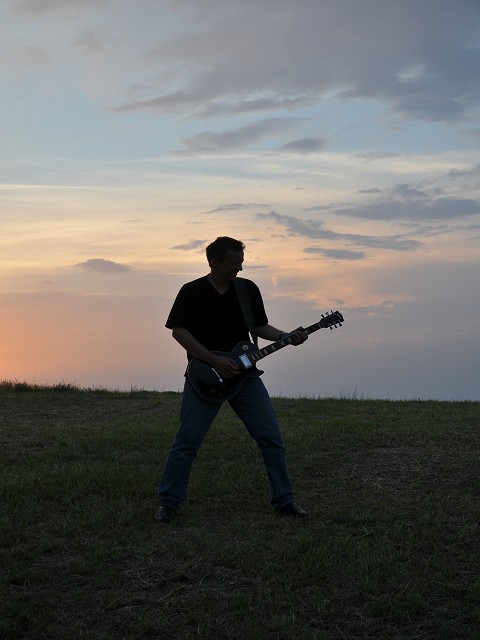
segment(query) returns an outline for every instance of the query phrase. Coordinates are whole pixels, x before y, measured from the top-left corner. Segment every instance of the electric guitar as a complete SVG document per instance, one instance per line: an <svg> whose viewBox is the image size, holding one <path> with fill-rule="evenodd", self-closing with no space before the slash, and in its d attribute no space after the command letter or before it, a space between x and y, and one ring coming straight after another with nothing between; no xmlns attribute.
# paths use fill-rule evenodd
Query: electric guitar
<svg viewBox="0 0 480 640"><path fill-rule="evenodd" d="M239 392L244 381L247 377L263 375L263 371L256 368L256 362L292 343L292 339L289 335L260 349L255 344L246 341L237 344L232 352L214 352L215 354L234 359L240 372L231 378L226 378L216 371L214 367L197 358L193 358L189 363L186 374L189 381L199 396L208 401L218 403L230 400ZM308 335L322 328L333 328L341 325L344 320L343 316L338 311L332 312L327 315L323 315L320 321L304 328L304 332Z"/></svg>

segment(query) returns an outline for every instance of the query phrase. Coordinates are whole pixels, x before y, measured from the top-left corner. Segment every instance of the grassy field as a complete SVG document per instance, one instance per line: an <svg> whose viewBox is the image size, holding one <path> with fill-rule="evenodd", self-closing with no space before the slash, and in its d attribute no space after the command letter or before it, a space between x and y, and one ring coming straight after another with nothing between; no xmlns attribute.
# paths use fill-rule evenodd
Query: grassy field
<svg viewBox="0 0 480 640"><path fill-rule="evenodd" d="M272 639L480 639L480 504L479 500L480 402L386 401L343 399L273 399L282 425L298 502L312 514L308 520L279 519L269 506L268 487L256 446L228 406L223 407L195 464L187 502L170 525L155 523L156 487L176 427L181 394L136 391L128 393L76 389L67 384L49 388L3 382L0 386L2 458L0 490L1 555L0 630L1 640L135 640L212 638L257 640Z"/></svg>

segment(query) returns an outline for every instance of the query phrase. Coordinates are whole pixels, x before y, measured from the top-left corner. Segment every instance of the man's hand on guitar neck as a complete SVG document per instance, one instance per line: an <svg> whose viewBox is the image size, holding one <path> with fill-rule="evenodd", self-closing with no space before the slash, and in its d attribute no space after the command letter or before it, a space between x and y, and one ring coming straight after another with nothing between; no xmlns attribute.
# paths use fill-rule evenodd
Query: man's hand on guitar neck
<svg viewBox="0 0 480 640"><path fill-rule="evenodd" d="M299 327L291 332L284 332L280 329L268 324L257 328L257 333L259 337L266 340L275 342L288 337L291 338L291 345L297 346L303 343L308 337L308 335L303 327Z"/></svg>
<svg viewBox="0 0 480 640"><path fill-rule="evenodd" d="M308 335L303 327L298 327L298 328L292 331L288 334L291 338L291 343L293 346L297 346L301 344L307 340L308 339Z"/></svg>

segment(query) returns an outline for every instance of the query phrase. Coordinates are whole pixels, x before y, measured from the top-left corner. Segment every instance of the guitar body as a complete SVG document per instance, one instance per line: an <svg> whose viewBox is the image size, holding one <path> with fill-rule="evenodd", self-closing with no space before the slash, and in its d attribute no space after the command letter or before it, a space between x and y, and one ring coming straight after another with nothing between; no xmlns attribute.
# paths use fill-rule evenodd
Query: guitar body
<svg viewBox="0 0 480 640"><path fill-rule="evenodd" d="M198 395L209 402L220 403L227 401L234 397L239 391L246 377L259 376L264 373L253 364L247 368L241 358L257 351L257 347L253 343L247 342L240 342L232 352L222 352L214 351L215 354L236 360L239 368L239 373L232 378L226 378L220 375L213 367L201 360L195 358L190 361L187 370L187 377L189 381Z"/></svg>

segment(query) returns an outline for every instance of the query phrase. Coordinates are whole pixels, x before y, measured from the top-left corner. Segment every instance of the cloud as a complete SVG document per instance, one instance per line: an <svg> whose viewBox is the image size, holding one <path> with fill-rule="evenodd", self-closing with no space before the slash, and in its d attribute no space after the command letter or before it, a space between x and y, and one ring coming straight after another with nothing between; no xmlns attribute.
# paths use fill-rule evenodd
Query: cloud
<svg viewBox="0 0 480 640"><path fill-rule="evenodd" d="M321 255L336 260L359 260L363 259L367 257L366 253L362 251L354 251L339 249L329 249L317 247L308 247L303 250L305 253Z"/></svg>
<svg viewBox="0 0 480 640"><path fill-rule="evenodd" d="M371 152L358 154L355 156L360 160L367 163L378 160L383 160L398 157L399 155L398 153L386 152L376 152L375 151Z"/></svg>
<svg viewBox="0 0 480 640"><path fill-rule="evenodd" d="M480 165L476 165L476 166L463 169L453 169L448 173L448 177L453 178L462 178L466 176L469 177L474 177L480 180Z"/></svg>
<svg viewBox="0 0 480 640"><path fill-rule="evenodd" d="M200 248L202 249L204 248L207 241L205 240L192 240L187 243L182 244L171 247L171 249L177 250L186 251L196 250Z"/></svg>
<svg viewBox="0 0 480 640"><path fill-rule="evenodd" d="M337 208L336 213L340 215L346 215L358 218L376 220L445 220L470 217L480 213L480 200L456 197L437 197L410 184L400 184L389 190L378 190L374 189L363 192L378 195L365 204L354 204L344 208Z"/></svg>
<svg viewBox="0 0 480 640"><path fill-rule="evenodd" d="M249 144L259 141L267 137L282 134L287 130L296 124L296 120L291 118L271 118L253 122L241 127L219 132L205 131L188 138L184 138L183 142L189 151L200 153L216 153L243 148Z"/></svg>
<svg viewBox="0 0 480 640"><path fill-rule="evenodd" d="M322 150L325 145L325 141L320 138L305 138L303 139L295 140L282 146L280 149L281 152L288 153L296 153L303 154L316 153Z"/></svg>
<svg viewBox="0 0 480 640"><path fill-rule="evenodd" d="M241 115L247 115L252 113L256 113L278 111L293 111L298 109L312 106L313 102L312 98L304 96L299 96L292 98L287 97L281 98L267 97L233 101L231 102L223 102L216 104L212 104L203 109L201 109L194 114L195 117L208 119L210 118Z"/></svg>
<svg viewBox="0 0 480 640"><path fill-rule="evenodd" d="M120 113L125 112L132 112L145 111L163 113L173 112L188 109L197 105L199 101L199 96L184 90L179 90L170 94L158 97L141 100L139 99L119 105L113 110Z"/></svg>
<svg viewBox="0 0 480 640"><path fill-rule="evenodd" d="M350 0L298 0L294 3L283 0L242 0L191 0L156 2L149 0L46 0L15 0L10 13L25 18L42 18L60 15L81 14L84 23L67 25L75 34L72 41L90 55L106 49L98 33L108 33L109 42L117 41L116 67L104 81L117 83L109 97L117 102L117 112L148 112L159 114L189 115L197 119L245 116L263 113L301 112L323 104L332 98L338 101L375 101L410 119L453 122L472 112L480 103L480 50L477 27L480 19L480 4L471 0L409 0L387 3L383 0L365 0L361 3Z"/></svg>
<svg viewBox="0 0 480 640"><path fill-rule="evenodd" d="M100 36L95 29L88 29L81 33L81 34L73 43L89 54L94 55L101 54L105 52L105 47Z"/></svg>
<svg viewBox="0 0 480 640"><path fill-rule="evenodd" d="M125 265L108 260L102 259L89 259L84 262L74 265L75 267L91 273L114 274L119 274L129 272L131 268Z"/></svg>
<svg viewBox="0 0 480 640"><path fill-rule="evenodd" d="M171 110L198 112L203 117L217 117L222 114L247 114L257 110L281 110L320 101L326 96L335 96L341 100L375 100L388 105L395 111L407 117L427 121L455 121L480 104L480 51L477 28L480 17L480 5L470 0L408 0L386 3L382 0L367 0L361 4L353 0L299 1L292 3L285 0L242 1L211 0L198 3L189 2L177 3L176 15L184 18L188 27L174 37L166 37L149 47L147 57L158 78L157 95L144 100L124 103L119 109L160 111Z"/></svg>
<svg viewBox="0 0 480 640"><path fill-rule="evenodd" d="M274 210L266 214L258 213L256 217L263 220L271 220L278 225L284 226L289 236L298 236L313 239L331 240L339 243L343 243L376 249L380 249L396 251L414 251L420 248L424 244L405 235L375 236L356 234L338 233L326 228L322 222L314 220L305 220L292 216L278 214Z"/></svg>
<svg viewBox="0 0 480 640"><path fill-rule="evenodd" d="M246 209L264 207L270 206L266 204L248 203L232 203L228 204L221 205L207 212L208 213L217 213L235 211Z"/></svg>
<svg viewBox="0 0 480 640"><path fill-rule="evenodd" d="M373 187L375 188L365 189L360 190L356 193L363 194L382 194L383 192L383 190L377 187Z"/></svg>
<svg viewBox="0 0 480 640"><path fill-rule="evenodd" d="M414 78L405 79L400 76L387 78L383 83L369 87L360 85L341 94L342 98L382 99L382 89L386 90L386 97L394 108L406 116L425 121L456 121L467 113L469 109L478 104L480 96L480 83L478 79L473 80L473 70L480 65L480 48L467 49L446 41L444 46L434 50L425 66L425 72ZM444 81L450 84L445 92Z"/></svg>

